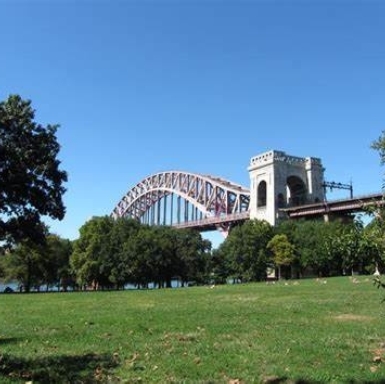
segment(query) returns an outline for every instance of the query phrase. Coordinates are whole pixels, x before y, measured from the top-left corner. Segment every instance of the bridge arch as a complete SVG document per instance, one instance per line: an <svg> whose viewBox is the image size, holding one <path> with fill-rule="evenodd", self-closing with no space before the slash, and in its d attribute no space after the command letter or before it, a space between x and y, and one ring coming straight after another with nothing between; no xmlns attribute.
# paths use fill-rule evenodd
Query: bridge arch
<svg viewBox="0 0 385 384"><path fill-rule="evenodd" d="M287 206L296 206L301 205L306 203L307 201L308 192L305 183L300 176L295 175L291 175L286 179L287 193Z"/></svg>
<svg viewBox="0 0 385 384"><path fill-rule="evenodd" d="M148 176L137 184L127 192L115 207L112 213L112 217L130 217L136 219L145 224L160 225L179 225L184 222L190 222L212 217L231 215L248 212L249 207L250 193L247 188L218 177L178 171L167 171Z"/></svg>

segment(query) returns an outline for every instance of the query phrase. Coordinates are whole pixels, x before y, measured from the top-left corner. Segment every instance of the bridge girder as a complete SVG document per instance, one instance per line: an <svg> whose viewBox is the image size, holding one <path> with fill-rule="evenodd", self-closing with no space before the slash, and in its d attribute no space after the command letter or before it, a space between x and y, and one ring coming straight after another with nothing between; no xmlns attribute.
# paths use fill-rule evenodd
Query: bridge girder
<svg viewBox="0 0 385 384"><path fill-rule="evenodd" d="M124 217L131 217L139 220L149 209L166 197L170 195L176 195L193 205L206 217L231 214L235 214L248 211L250 199L250 193L249 189L219 177L176 171L168 171L152 175L144 179L137 184L125 194L115 207L112 213L113 218Z"/></svg>

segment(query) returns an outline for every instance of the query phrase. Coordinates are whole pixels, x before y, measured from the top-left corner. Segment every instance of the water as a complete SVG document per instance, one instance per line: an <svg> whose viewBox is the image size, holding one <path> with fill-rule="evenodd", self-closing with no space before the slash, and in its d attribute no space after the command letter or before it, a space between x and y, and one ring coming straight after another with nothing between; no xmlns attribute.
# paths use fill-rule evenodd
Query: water
<svg viewBox="0 0 385 384"><path fill-rule="evenodd" d="M18 290L18 283L14 281L8 282L0 281L0 293L3 293L6 288L9 287L14 291L17 292Z"/></svg>
<svg viewBox="0 0 385 384"><path fill-rule="evenodd" d="M11 288L14 292L19 292L19 285L17 281L6 282L2 280L0 280L0 294L5 292L4 291L7 287ZM179 288L182 286L179 280L172 280L172 288ZM128 284L123 288L127 290L136 289L138 288L132 284ZM56 285L51 287L49 287L48 291L51 292L58 292L59 290ZM157 289L156 285L152 283L148 284L148 289ZM46 292L46 288L45 286L41 286L40 288L40 292ZM32 288L31 287L31 292L36 292L38 291ZM69 286L68 291L72 290Z"/></svg>

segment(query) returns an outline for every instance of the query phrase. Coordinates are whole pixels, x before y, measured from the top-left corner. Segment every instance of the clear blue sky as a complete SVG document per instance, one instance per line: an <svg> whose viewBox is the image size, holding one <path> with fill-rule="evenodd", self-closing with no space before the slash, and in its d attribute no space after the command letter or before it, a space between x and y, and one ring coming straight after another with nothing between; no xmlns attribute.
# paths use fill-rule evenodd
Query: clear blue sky
<svg viewBox="0 0 385 384"><path fill-rule="evenodd" d="M140 180L158 171L177 170L217 175L249 187L248 163L251 157L271 149L283 150L292 155L321 157L327 180L353 184L355 195L381 191L383 175L378 153L369 147L385 128L385 1L326 1L166 0L93 0L0 0L0 29L1 43L0 66L0 100L14 93L32 101L38 123L59 123L58 139L62 146L60 158L69 178L64 199L68 212L63 222L49 222L52 231L66 238L76 239L81 225L92 216L110 214L122 196ZM340 196L329 194L329 199Z"/></svg>

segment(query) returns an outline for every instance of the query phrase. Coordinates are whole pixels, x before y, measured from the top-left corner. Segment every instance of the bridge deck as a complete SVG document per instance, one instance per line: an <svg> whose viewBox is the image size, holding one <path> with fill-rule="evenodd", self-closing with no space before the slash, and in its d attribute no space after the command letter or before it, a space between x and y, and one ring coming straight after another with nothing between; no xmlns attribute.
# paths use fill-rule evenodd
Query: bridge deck
<svg viewBox="0 0 385 384"><path fill-rule="evenodd" d="M296 218L312 216L317 216L330 213L352 213L362 211L367 207L375 205L376 206L380 206L384 205L384 197L382 193L376 193L374 194L366 195L348 199L343 199L331 201L327 201L311 204L281 209L281 211L286 213L289 218Z"/></svg>
<svg viewBox="0 0 385 384"><path fill-rule="evenodd" d="M194 228L202 231L215 230L218 226L231 223L235 224L234 223L246 220L250 218L249 211L232 214L217 216L208 217L204 219L186 222L178 224L174 224L173 227L178 228Z"/></svg>
<svg viewBox="0 0 385 384"><path fill-rule="evenodd" d="M307 217L315 217L332 213L341 214L345 214L363 211L370 206L381 206L385 205L384 197L382 193L373 194L346 199L334 200L280 209L280 211L285 213L288 218L295 219ZM204 231L215 230L219 227L244 221L250 219L250 212L248 211L238 213L208 217L204 219L186 222L172 225L176 228L194 228L200 231Z"/></svg>

